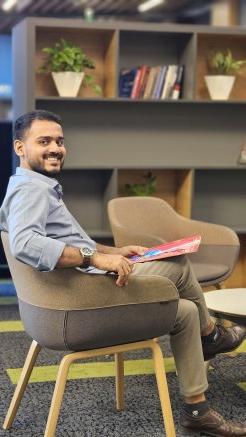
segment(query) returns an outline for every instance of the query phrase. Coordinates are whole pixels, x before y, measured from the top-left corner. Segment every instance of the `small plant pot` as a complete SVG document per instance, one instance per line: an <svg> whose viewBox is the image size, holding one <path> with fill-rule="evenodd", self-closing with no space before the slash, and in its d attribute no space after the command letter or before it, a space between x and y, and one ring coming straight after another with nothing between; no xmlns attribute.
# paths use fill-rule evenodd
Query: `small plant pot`
<svg viewBox="0 0 246 437"><path fill-rule="evenodd" d="M235 76L221 75L214 75L212 76L205 76L205 80L209 93L210 96L212 100L227 100L229 97L235 81Z"/></svg>
<svg viewBox="0 0 246 437"><path fill-rule="evenodd" d="M78 72L52 72L52 76L59 95L59 96L64 97L75 97L77 96L84 77L84 72L76 73Z"/></svg>

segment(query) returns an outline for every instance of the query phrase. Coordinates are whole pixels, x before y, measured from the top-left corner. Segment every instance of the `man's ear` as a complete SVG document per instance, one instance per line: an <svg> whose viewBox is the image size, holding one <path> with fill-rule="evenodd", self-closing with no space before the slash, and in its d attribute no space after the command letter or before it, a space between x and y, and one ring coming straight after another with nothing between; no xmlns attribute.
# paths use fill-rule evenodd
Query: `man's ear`
<svg viewBox="0 0 246 437"><path fill-rule="evenodd" d="M24 154L24 146L23 142L19 140L15 140L14 143L14 149L17 156L22 157Z"/></svg>

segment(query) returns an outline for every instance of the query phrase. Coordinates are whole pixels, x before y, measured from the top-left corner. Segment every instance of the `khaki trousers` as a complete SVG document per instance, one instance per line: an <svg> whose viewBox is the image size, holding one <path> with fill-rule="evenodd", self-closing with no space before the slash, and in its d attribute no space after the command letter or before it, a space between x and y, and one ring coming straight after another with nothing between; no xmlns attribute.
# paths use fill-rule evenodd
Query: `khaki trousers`
<svg viewBox="0 0 246 437"><path fill-rule="evenodd" d="M208 312L202 290L196 278L189 261L186 256L180 256L167 259L143 263L135 264L132 275L158 275L167 277L174 283L179 292L180 299L179 299L177 315L174 327L170 335L170 340L179 379L181 393L186 397L196 395L202 393L207 389L208 385L203 356L201 340L201 332L211 324L211 319Z"/></svg>

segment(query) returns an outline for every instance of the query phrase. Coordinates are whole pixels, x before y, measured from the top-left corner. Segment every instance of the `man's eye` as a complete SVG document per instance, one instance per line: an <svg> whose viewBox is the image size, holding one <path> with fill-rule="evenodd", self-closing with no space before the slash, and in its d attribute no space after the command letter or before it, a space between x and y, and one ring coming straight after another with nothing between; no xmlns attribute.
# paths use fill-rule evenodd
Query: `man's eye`
<svg viewBox="0 0 246 437"><path fill-rule="evenodd" d="M49 141L47 140L41 140L40 139L39 144L44 145L48 145L49 143Z"/></svg>
<svg viewBox="0 0 246 437"><path fill-rule="evenodd" d="M64 140L58 140L57 143L58 146L64 146Z"/></svg>

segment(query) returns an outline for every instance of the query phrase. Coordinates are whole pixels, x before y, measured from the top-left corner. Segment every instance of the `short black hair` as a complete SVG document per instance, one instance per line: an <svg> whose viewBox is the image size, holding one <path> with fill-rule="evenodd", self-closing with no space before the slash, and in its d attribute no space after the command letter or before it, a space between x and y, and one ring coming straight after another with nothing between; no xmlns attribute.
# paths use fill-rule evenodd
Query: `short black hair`
<svg viewBox="0 0 246 437"><path fill-rule="evenodd" d="M61 117L52 112L44 110L36 110L24 114L18 117L15 122L14 127L14 140L23 140L24 136L26 132L31 126L34 120L39 120L52 121L56 123L61 125L62 123Z"/></svg>

